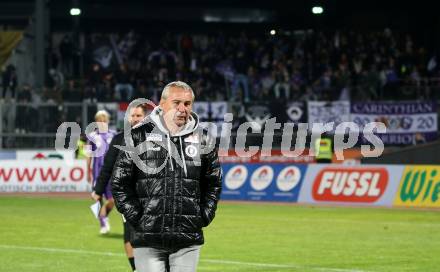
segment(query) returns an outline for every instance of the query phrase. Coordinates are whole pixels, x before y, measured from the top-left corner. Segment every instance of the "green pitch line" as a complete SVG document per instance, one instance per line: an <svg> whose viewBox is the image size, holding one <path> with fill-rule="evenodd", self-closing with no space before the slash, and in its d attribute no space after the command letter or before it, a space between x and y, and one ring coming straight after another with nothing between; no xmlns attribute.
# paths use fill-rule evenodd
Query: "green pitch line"
<svg viewBox="0 0 440 272"><path fill-rule="evenodd" d="M223 203L219 207L218 214L212 225L205 229L206 243L202 250L201 260L198 271L319 271L342 272L405 271L439 271L440 263L440 212L434 211L323 207L266 205ZM90 201L82 199L12 197L0 196L0 271L129 271L128 263L123 252L122 224L119 214L115 212L111 214L112 231L110 235L104 236L99 235L99 225L89 209Z"/></svg>

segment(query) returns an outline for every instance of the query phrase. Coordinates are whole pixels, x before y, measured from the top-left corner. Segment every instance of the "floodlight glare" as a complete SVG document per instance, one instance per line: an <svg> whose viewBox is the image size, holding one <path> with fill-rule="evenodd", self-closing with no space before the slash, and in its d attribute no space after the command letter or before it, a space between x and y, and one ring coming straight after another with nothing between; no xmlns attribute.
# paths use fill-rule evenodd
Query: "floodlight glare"
<svg viewBox="0 0 440 272"><path fill-rule="evenodd" d="M77 16L81 14L81 9L77 8L71 8L70 11L70 15L73 16Z"/></svg>
<svg viewBox="0 0 440 272"><path fill-rule="evenodd" d="M323 12L323 8L319 6L316 6L312 8L312 13L315 14L322 14Z"/></svg>
<svg viewBox="0 0 440 272"><path fill-rule="evenodd" d="M273 28L271 31L270 29L270 34L273 35L277 34L276 33L276 32Z"/></svg>

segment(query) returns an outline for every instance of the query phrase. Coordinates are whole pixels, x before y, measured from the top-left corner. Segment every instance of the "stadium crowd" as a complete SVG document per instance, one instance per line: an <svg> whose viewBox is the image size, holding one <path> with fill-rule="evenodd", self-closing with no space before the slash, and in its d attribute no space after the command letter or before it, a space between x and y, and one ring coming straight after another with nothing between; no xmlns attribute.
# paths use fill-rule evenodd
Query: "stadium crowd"
<svg viewBox="0 0 440 272"><path fill-rule="evenodd" d="M139 97L151 97L155 100L166 82L181 80L191 83L199 100L264 101L271 99L294 100L371 100L428 99L437 94L439 73L436 54L427 46L407 33L399 33L386 29L382 31L368 32L342 31L326 32L304 32L287 35L255 35L243 32L239 35L213 34L189 34L141 35L132 31L125 35L95 34L87 35L84 52L85 76L81 81L73 77L75 57L73 44L68 35L52 50L47 85L39 93L42 101L53 101L58 104L62 101L79 102L83 100L100 101L126 101ZM9 70L3 73L3 88L9 88L12 74Z"/></svg>
<svg viewBox="0 0 440 272"><path fill-rule="evenodd" d="M53 132L62 121L82 122L81 106L62 110L66 102L108 102L129 101L140 97L158 101L161 90L170 81L181 80L191 84L199 101L259 102L272 100L289 101L334 100L408 100L439 99L440 73L436 52L432 50L433 45L410 34L385 29L380 31L359 32L349 31L315 32L311 31L283 32L274 35L245 32L236 35L223 33L209 34L142 34L132 31L121 34L90 34L85 36L82 60L78 61L77 52L69 34L63 34L47 55L49 66L46 85L39 90L28 84L18 85L16 68L10 64L2 73L2 99L9 93L19 103L15 121L5 120L3 130L23 134L27 131ZM4 102L3 111L13 113ZM26 105L37 105L41 103L54 106L39 107ZM78 77L78 70L83 70L84 76ZM31 117L39 122L26 122Z"/></svg>

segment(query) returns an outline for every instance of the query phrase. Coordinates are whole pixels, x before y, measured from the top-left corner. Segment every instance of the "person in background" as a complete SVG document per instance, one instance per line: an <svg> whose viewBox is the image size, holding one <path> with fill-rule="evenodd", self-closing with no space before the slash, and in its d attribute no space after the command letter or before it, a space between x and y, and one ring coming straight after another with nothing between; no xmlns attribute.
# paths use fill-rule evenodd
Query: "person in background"
<svg viewBox="0 0 440 272"><path fill-rule="evenodd" d="M109 185L109 183L114 165L119 151L114 145L125 145L124 138L124 133L122 132L115 135L111 141L109 149L104 158L104 164L101 170L96 183L94 187L94 191L92 193L92 198L97 201L101 201L106 189ZM125 251L132 269L135 272L135 264L133 254L133 249L130 243L130 238L132 231L132 227L123 217L124 237L124 243ZM131 126L134 126L144 119L147 113L147 109L146 105L142 104L130 110L129 121Z"/></svg>
<svg viewBox="0 0 440 272"><path fill-rule="evenodd" d="M108 151L110 143L115 134L114 131L109 130L108 126L110 119L109 113L104 110L96 112L95 120L98 124L98 129L88 135L87 134L88 144L91 151L98 153L92 158L90 155L87 159L87 164L88 168L87 175L88 181L92 183L93 186L95 186L99 174L104 164L104 154ZM105 205L101 205L100 215L99 213L100 233L105 234L110 231L110 226L108 218L108 215L114 207L113 197L110 188L109 184L105 189L104 195L107 201Z"/></svg>
<svg viewBox="0 0 440 272"><path fill-rule="evenodd" d="M427 142L423 134L419 132L417 132L414 136L413 144L415 144L413 145L423 144Z"/></svg>
<svg viewBox="0 0 440 272"><path fill-rule="evenodd" d="M327 133L323 133L322 136L315 141L315 154L316 162L319 163L331 163L332 161L334 151L333 144L333 138Z"/></svg>
<svg viewBox="0 0 440 272"><path fill-rule="evenodd" d="M10 90L12 99L16 99L15 98L16 89L18 84L16 69L13 65L8 65L2 75L2 87L3 85L2 99L6 98L7 92L9 90Z"/></svg>
<svg viewBox="0 0 440 272"><path fill-rule="evenodd" d="M83 133L82 133L79 138L77 142L77 145L78 147L75 152L75 158L78 159L86 159L88 158L86 149L87 139L86 135Z"/></svg>

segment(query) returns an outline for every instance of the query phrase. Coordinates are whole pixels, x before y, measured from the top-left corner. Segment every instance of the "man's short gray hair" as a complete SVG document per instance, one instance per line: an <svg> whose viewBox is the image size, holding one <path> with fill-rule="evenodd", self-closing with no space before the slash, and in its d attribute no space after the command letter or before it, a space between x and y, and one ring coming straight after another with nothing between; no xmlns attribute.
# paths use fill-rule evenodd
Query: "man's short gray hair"
<svg viewBox="0 0 440 272"><path fill-rule="evenodd" d="M175 88L182 88L182 89L190 91L192 95L192 101L194 101L195 97L194 93L191 87L186 83L182 81L175 81L166 85L163 90L161 95L161 99L165 100L168 98L169 94L170 88L174 87Z"/></svg>

